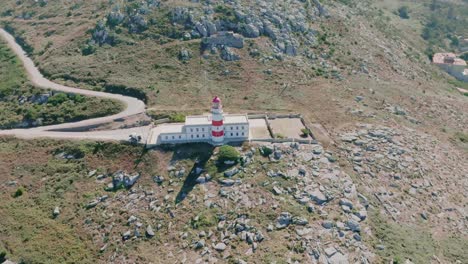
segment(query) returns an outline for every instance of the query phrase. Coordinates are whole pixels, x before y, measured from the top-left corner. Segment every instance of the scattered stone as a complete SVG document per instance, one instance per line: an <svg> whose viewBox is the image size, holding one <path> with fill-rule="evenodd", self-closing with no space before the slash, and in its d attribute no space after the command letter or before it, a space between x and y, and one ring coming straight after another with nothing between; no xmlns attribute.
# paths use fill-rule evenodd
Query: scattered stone
<svg viewBox="0 0 468 264"><path fill-rule="evenodd" d="M333 256L329 257L328 262L330 264L347 264L349 263L348 259L348 255L343 254L339 252L336 252Z"/></svg>
<svg viewBox="0 0 468 264"><path fill-rule="evenodd" d="M310 195L311 199L315 201L318 205L320 205L328 201L327 197L319 190L316 190L310 193Z"/></svg>
<svg viewBox="0 0 468 264"><path fill-rule="evenodd" d="M189 61L191 57L190 53L189 51L185 49L181 49L179 53L179 60L183 61L184 62Z"/></svg>
<svg viewBox="0 0 468 264"><path fill-rule="evenodd" d="M220 251L224 251L226 248L227 247L226 244L221 242L221 243L216 244L214 248L216 249L214 250Z"/></svg>
<svg viewBox="0 0 468 264"><path fill-rule="evenodd" d="M155 234L151 225L148 225L146 229L146 235L151 238L151 236L152 238Z"/></svg>
<svg viewBox="0 0 468 264"><path fill-rule="evenodd" d="M363 210L360 210L354 213L358 218L359 216L360 221L364 221L367 217L367 211L365 209L361 209Z"/></svg>
<svg viewBox="0 0 468 264"><path fill-rule="evenodd" d="M426 212L422 212L421 215L421 216L424 220L428 220L428 217Z"/></svg>
<svg viewBox="0 0 468 264"><path fill-rule="evenodd" d="M331 229L333 226L333 222L328 220L326 220L322 222L322 226L326 229Z"/></svg>
<svg viewBox="0 0 468 264"><path fill-rule="evenodd" d="M380 250L384 250L385 248L385 246L381 244L377 245L376 244L376 249Z"/></svg>
<svg viewBox="0 0 468 264"><path fill-rule="evenodd" d="M353 236L353 238L357 241L361 241L361 236L357 233L356 232Z"/></svg>
<svg viewBox="0 0 468 264"><path fill-rule="evenodd" d="M205 241L206 240L202 239L198 241L197 241L194 246L195 249L200 249L205 247Z"/></svg>
<svg viewBox="0 0 468 264"><path fill-rule="evenodd" d="M334 247L329 247L325 249L324 250L324 251L327 257L330 257L334 255L337 251Z"/></svg>
<svg viewBox="0 0 468 264"><path fill-rule="evenodd" d="M60 213L60 210L58 206L56 206L53 211L53 215L54 217L58 217Z"/></svg>
<svg viewBox="0 0 468 264"><path fill-rule="evenodd" d="M279 187L275 186L273 186L273 190L274 194L279 195L283 194L282 193L281 189Z"/></svg>
<svg viewBox="0 0 468 264"><path fill-rule="evenodd" d="M207 181L205 177L203 176L201 176L196 179L196 183L201 184L203 184Z"/></svg>
<svg viewBox="0 0 468 264"><path fill-rule="evenodd" d="M11 180L13 181L9 181L5 184L8 186L16 186L17 185L17 181Z"/></svg>
<svg viewBox="0 0 468 264"><path fill-rule="evenodd" d="M277 219L276 228L278 229L282 229L290 225L292 221L292 216L287 212L282 212L278 218Z"/></svg>
<svg viewBox="0 0 468 264"><path fill-rule="evenodd" d="M308 224L308 220L304 218L295 217L292 219L292 223L296 225L300 225L304 226Z"/></svg>
<svg viewBox="0 0 468 264"><path fill-rule="evenodd" d="M224 179L220 180L220 183L225 186L233 186L235 183L235 181L231 179Z"/></svg>
<svg viewBox="0 0 468 264"><path fill-rule="evenodd" d="M131 236L131 231L130 230L126 232L122 235L122 238L124 241L129 239Z"/></svg>
<svg viewBox="0 0 468 264"><path fill-rule="evenodd" d="M86 205L86 209L90 209L95 207L100 201L98 200L94 200L90 202Z"/></svg>
<svg viewBox="0 0 468 264"><path fill-rule="evenodd" d="M233 168L224 172L224 176L227 177L231 177L235 175L239 172L239 169L236 167Z"/></svg>
<svg viewBox="0 0 468 264"><path fill-rule="evenodd" d="M280 150L276 150L276 152L275 150L273 154L274 158L274 159L278 160L281 159L282 155L282 152Z"/></svg>
<svg viewBox="0 0 468 264"><path fill-rule="evenodd" d="M93 170L88 173L88 177L91 177L95 175L97 171L98 170Z"/></svg>
<svg viewBox="0 0 468 264"><path fill-rule="evenodd" d="M311 228L299 228L297 229L296 230L296 234L300 236L305 236L311 233L312 233L313 229Z"/></svg>
<svg viewBox="0 0 468 264"><path fill-rule="evenodd" d="M346 223L348 228L352 231L355 232L360 232L361 230L360 224L357 222L353 220L348 220Z"/></svg>
<svg viewBox="0 0 468 264"><path fill-rule="evenodd" d="M130 224L136 221L138 219L133 215L131 215L128 219L127 223Z"/></svg>
<svg viewBox="0 0 468 264"><path fill-rule="evenodd" d="M159 175L155 176L153 176L153 180L155 183L160 184L164 181L164 177Z"/></svg>
<svg viewBox="0 0 468 264"><path fill-rule="evenodd" d="M339 205L344 206L346 206L350 208L351 209L353 209L353 203L349 200L345 198L342 198L341 200L340 198Z"/></svg>

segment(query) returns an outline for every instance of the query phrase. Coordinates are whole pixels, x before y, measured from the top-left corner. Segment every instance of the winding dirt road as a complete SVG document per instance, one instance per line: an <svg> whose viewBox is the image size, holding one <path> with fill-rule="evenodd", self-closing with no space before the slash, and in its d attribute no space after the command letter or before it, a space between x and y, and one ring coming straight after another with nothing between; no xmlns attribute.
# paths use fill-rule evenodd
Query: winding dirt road
<svg viewBox="0 0 468 264"><path fill-rule="evenodd" d="M0 36L6 41L9 46L22 62L29 78L33 85L40 88L54 90L71 93L117 100L125 104L125 109L121 112L113 115L97 118L89 119L77 122L23 129L0 130L0 135L12 135L21 138L49 137L56 138L90 139L109 140L127 140L130 133L139 133L145 139L150 130L150 126L106 131L78 132L67 132L63 131L75 128L95 126L111 122L115 120L127 117L145 112L145 106L144 102L132 97L121 95L75 88L62 85L55 83L45 78L20 46L16 42L13 36L0 27Z"/></svg>

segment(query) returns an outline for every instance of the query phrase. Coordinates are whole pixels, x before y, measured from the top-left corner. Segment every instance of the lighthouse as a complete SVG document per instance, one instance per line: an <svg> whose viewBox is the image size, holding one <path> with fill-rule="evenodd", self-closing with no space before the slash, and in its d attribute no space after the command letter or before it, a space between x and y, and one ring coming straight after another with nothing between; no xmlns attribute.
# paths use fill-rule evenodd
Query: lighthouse
<svg viewBox="0 0 468 264"><path fill-rule="evenodd" d="M212 103L211 111L212 115L212 121L211 128L212 140L215 145L218 145L223 144L224 140L224 126L223 121L224 119L222 106L220 98L216 96L216 97L213 98Z"/></svg>

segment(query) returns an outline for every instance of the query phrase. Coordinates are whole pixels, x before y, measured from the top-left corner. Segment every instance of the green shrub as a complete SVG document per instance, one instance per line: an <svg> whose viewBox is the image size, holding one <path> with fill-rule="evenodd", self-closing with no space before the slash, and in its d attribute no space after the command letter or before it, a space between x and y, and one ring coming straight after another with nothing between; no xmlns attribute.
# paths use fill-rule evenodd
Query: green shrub
<svg viewBox="0 0 468 264"><path fill-rule="evenodd" d="M64 93L58 93L52 96L48 99L48 104L50 104L56 106L61 104L68 100L68 98L66 94Z"/></svg>
<svg viewBox="0 0 468 264"><path fill-rule="evenodd" d="M0 254L0 263L2 263L6 261L6 252L5 251L1 251Z"/></svg>
<svg viewBox="0 0 468 264"><path fill-rule="evenodd" d="M302 135L300 136L307 137L311 134L309 129L305 128L303 128L301 129Z"/></svg>
<svg viewBox="0 0 468 264"><path fill-rule="evenodd" d="M19 187L15 192L13 195L14 199L15 198L22 196L24 191L22 187Z"/></svg>
<svg viewBox="0 0 468 264"><path fill-rule="evenodd" d="M275 136L275 138L282 139L286 138L285 137L284 135L280 133L276 133Z"/></svg>
<svg viewBox="0 0 468 264"><path fill-rule="evenodd" d="M234 147L228 145L224 145L220 147L218 156L218 160L222 162L227 161L236 161L240 158L240 154L239 153Z"/></svg>
<svg viewBox="0 0 468 264"><path fill-rule="evenodd" d="M169 118L171 122L180 123L185 122L185 115L180 113L174 113L169 116Z"/></svg>
<svg viewBox="0 0 468 264"><path fill-rule="evenodd" d="M261 152L262 156L267 157L273 153L273 150L270 148L266 146L262 146L261 150L260 148L260 154Z"/></svg>
<svg viewBox="0 0 468 264"><path fill-rule="evenodd" d="M460 59L461 58L466 61L468 61L468 52L463 53L465 54L460 55Z"/></svg>
<svg viewBox="0 0 468 264"><path fill-rule="evenodd" d="M399 8L398 9L398 14L401 18L405 19L409 19L409 10L407 6L403 6Z"/></svg>
<svg viewBox="0 0 468 264"><path fill-rule="evenodd" d="M94 45L86 44L81 47L81 51L83 56L91 55L91 54L95 53L96 49L96 47Z"/></svg>
<svg viewBox="0 0 468 264"><path fill-rule="evenodd" d="M458 132L456 134L456 138L463 143L468 143L468 133Z"/></svg>

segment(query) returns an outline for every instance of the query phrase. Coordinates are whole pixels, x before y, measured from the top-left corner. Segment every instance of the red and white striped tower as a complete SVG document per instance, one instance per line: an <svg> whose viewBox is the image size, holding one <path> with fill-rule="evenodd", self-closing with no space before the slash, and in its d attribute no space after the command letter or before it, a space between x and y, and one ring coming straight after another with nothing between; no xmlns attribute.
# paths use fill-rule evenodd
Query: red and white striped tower
<svg viewBox="0 0 468 264"><path fill-rule="evenodd" d="M212 103L211 111L212 115L212 129L211 127L212 139L213 143L217 145L222 144L223 144L224 138L223 112L220 98L216 96L216 97L213 98Z"/></svg>

